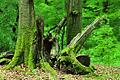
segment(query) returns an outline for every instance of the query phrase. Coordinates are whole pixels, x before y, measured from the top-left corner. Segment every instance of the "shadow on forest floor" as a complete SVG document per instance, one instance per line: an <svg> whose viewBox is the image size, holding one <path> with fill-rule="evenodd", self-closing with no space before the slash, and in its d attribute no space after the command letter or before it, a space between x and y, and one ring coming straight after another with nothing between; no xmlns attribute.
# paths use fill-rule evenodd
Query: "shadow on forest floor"
<svg viewBox="0 0 120 80"><path fill-rule="evenodd" d="M95 71L96 75L94 74L82 75L78 75L66 74L59 71L56 78L57 79L53 78L55 79L50 79L51 76L48 76L51 74L47 73L44 73L42 70L38 69L32 70L34 71L29 70L22 66L22 69L21 66L19 66L15 68L13 69L15 70L3 70L2 67L4 66L0 66L0 80L116 80L120 80L120 66L118 67L109 66L99 65L95 65L95 67L97 70Z"/></svg>

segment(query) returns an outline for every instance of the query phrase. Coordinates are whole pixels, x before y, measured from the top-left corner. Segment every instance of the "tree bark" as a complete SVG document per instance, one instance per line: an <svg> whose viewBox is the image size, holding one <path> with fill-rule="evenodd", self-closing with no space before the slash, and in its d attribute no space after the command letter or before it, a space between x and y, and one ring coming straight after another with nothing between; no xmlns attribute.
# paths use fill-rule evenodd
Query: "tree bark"
<svg viewBox="0 0 120 80"><path fill-rule="evenodd" d="M44 45L43 47L44 43L43 39L44 29L44 19L43 21L42 17L38 16L36 22L36 38L35 51L35 62L38 63L40 62L40 59L42 59L44 54Z"/></svg>
<svg viewBox="0 0 120 80"><path fill-rule="evenodd" d="M26 66L27 64L29 68L33 68L35 67L34 60L34 47L33 49L34 44L35 34L34 35L35 30L34 15L34 5L33 0L19 0L19 23L18 32L18 36L16 46L15 52L14 56L12 60L7 66L6 68L8 69L12 68L18 64L20 62L18 61L22 61Z"/></svg>
<svg viewBox="0 0 120 80"><path fill-rule="evenodd" d="M65 5L67 6L65 6L67 14L67 44L69 44L72 39L72 38L76 36L76 34L81 32L82 24L82 6L81 2L82 4L81 0L66 0L65 4L66 3Z"/></svg>

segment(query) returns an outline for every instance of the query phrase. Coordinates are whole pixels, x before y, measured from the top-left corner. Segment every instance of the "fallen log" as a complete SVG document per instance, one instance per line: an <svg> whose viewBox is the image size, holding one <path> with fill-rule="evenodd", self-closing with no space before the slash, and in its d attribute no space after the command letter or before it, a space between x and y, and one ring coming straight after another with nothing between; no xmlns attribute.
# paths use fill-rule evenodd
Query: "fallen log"
<svg viewBox="0 0 120 80"><path fill-rule="evenodd" d="M8 51L0 53L0 59L5 58L12 59L14 54L12 53L14 52Z"/></svg>
<svg viewBox="0 0 120 80"><path fill-rule="evenodd" d="M102 18L97 18L94 22L87 26L83 32L82 33L78 33L70 42L65 49L62 50L61 53L69 52L72 48L73 49L76 51L75 49L78 49L76 48L79 44L79 47L81 47L86 39L92 31L96 28L99 23L105 19L104 17L100 17Z"/></svg>
<svg viewBox="0 0 120 80"><path fill-rule="evenodd" d="M1 59L0 60L0 65L3 65L7 64L12 60L7 58L3 58Z"/></svg>
<svg viewBox="0 0 120 80"><path fill-rule="evenodd" d="M9 51L4 52L0 53L0 65L4 65L9 63L13 57L14 53L13 55L13 52Z"/></svg>
<svg viewBox="0 0 120 80"><path fill-rule="evenodd" d="M79 33L75 36L67 46L67 47L63 49L60 53L61 53L58 58L58 62L60 63L58 63L61 69L61 66L64 67L65 71L72 71L72 73L79 74L83 74L90 73L94 72L94 67L93 67L89 65L91 63L83 64L87 62L82 61L82 60L77 58L76 60L76 54L75 56L76 50L77 52L82 45L91 32L92 32L101 21L103 21L104 18L102 17L103 18L99 18L94 21L94 22L87 26L83 32L81 34ZM65 68L64 66L65 64Z"/></svg>

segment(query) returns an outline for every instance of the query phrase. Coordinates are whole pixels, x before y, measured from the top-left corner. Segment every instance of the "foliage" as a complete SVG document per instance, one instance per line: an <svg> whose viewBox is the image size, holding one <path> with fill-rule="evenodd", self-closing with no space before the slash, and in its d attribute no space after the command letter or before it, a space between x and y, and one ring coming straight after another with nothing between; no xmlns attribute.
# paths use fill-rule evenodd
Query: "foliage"
<svg viewBox="0 0 120 80"><path fill-rule="evenodd" d="M81 50L81 53L86 54L90 54L93 63L111 65L120 65L119 63L120 59L117 57L120 57L119 53L120 45L119 47L120 41L119 43L120 38L119 40L120 35L119 31L120 29L119 29L120 24L119 19L120 15L119 12L119 8L120 6L118 4L120 1L118 0L115 1L111 0L107 1L109 0L95 0L97 1L88 0L87 2L83 1L83 8L84 6L83 11L83 27L84 27L88 24L89 24L93 21L94 17L104 15L106 15L108 19L108 23L107 21L106 24L100 25L100 28L95 30L91 35L84 45L84 49ZM105 8L107 11L106 13L104 10ZM106 5L105 3L106 1Z"/></svg>
<svg viewBox="0 0 120 80"><path fill-rule="evenodd" d="M85 49L83 49L82 48L81 53L86 54L90 54L92 58L92 62L100 64L100 63L108 65L120 65L120 64L118 64L120 60L119 57L120 57L119 53L120 55L119 49L120 51L120 45L119 47L120 41L119 43L114 35L112 30L114 29L112 28L108 25L104 25L102 26L96 30L94 31L93 32L89 38L86 42L84 46Z"/></svg>
<svg viewBox="0 0 120 80"><path fill-rule="evenodd" d="M43 2L45 1L41 2L40 0L36 0L35 3L35 8L36 16L43 16L45 24L45 34L47 34L48 30L53 27L63 18L65 14L64 9L64 0L58 0L60 1L56 0L48 0L49 2L49 4L48 5Z"/></svg>
<svg viewBox="0 0 120 80"><path fill-rule="evenodd" d="M12 29L17 27L16 17L17 18L18 13L17 8L18 10L18 6L16 0L10 0L12 1L5 0L1 0L0 3L0 51L8 50L13 49L14 49L15 45L16 37L15 39L16 31L12 31L14 30Z"/></svg>

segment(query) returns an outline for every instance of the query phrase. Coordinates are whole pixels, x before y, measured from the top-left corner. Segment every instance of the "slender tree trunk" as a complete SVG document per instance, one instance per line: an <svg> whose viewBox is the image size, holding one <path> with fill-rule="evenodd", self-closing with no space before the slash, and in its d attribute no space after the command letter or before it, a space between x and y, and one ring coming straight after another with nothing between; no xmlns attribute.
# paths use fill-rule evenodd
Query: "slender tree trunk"
<svg viewBox="0 0 120 80"><path fill-rule="evenodd" d="M19 21L18 36L16 46L16 48L14 56L12 60L8 65L7 68L9 68L7 69L12 68L22 61L26 66L27 64L29 68L33 68L35 67L34 62L34 47L33 49L35 36L34 33L35 29L34 18L34 5L33 0L19 0Z"/></svg>
<svg viewBox="0 0 120 80"><path fill-rule="evenodd" d="M80 0L66 0L66 6L65 6L67 14L67 44L69 44L73 37L74 37L78 34L76 33L80 33L81 32L82 24L82 20L81 18L82 14L81 16L82 10L82 4L81 6L82 1Z"/></svg>

